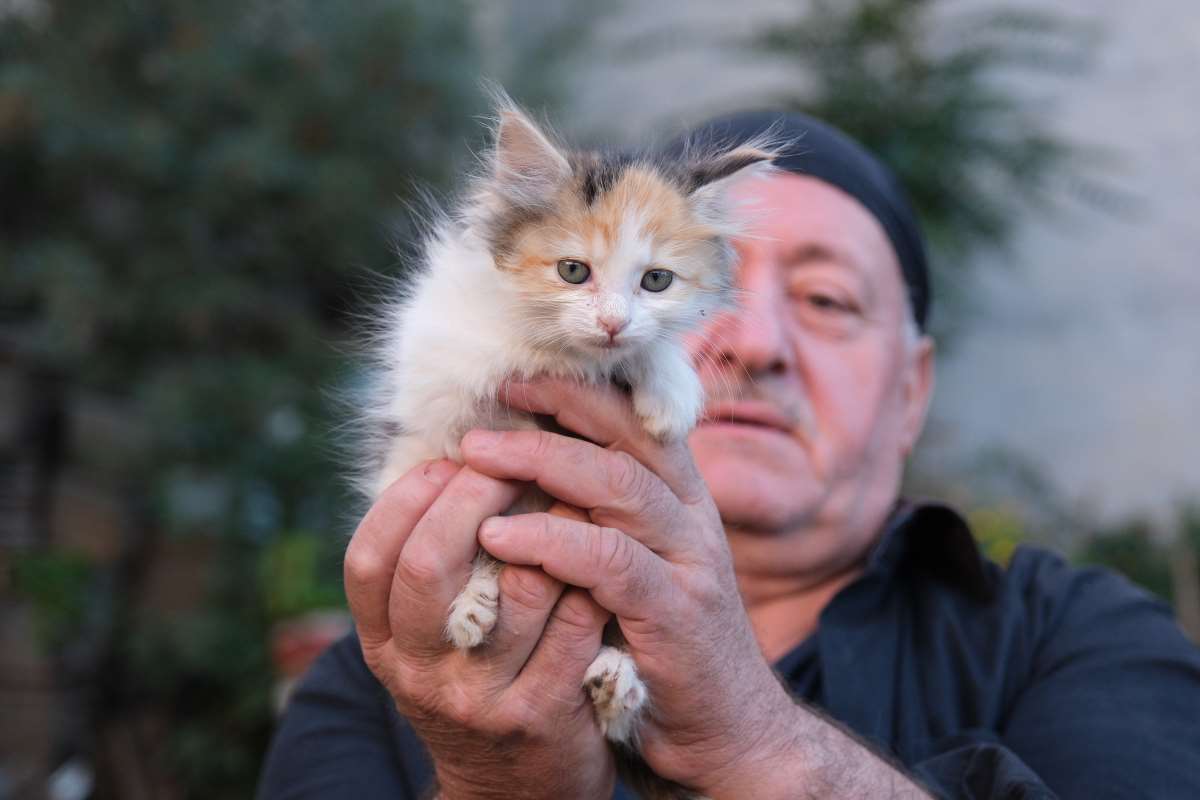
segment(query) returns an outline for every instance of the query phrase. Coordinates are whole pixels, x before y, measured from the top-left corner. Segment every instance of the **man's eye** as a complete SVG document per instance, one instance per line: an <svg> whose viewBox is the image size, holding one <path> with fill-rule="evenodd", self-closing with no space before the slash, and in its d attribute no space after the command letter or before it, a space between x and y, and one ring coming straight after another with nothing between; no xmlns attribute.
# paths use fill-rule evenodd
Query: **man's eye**
<svg viewBox="0 0 1200 800"><path fill-rule="evenodd" d="M850 306L829 295L817 293L811 293L807 295L807 302L813 307L823 311L850 311Z"/></svg>

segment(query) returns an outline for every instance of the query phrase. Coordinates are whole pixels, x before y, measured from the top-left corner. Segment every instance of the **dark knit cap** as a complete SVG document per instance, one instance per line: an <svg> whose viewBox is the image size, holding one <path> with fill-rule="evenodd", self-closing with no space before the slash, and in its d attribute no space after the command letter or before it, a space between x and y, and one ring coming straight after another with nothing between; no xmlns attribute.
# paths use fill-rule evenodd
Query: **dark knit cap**
<svg viewBox="0 0 1200 800"><path fill-rule="evenodd" d="M770 131L772 138L789 143L782 156L774 161L776 166L797 174L812 176L841 189L856 199L880 222L896 253L907 289L914 319L921 330L926 328L931 299L926 251L916 215L896 177L880 160L847 135L829 124L800 113L762 112L744 112L715 119L701 125L676 144L675 150L681 149L683 142L732 146Z"/></svg>

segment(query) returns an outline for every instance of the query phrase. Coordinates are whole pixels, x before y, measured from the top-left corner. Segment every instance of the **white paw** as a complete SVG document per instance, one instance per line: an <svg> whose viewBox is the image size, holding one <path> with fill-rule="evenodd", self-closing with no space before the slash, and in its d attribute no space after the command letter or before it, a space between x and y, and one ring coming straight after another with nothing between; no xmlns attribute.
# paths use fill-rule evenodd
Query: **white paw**
<svg viewBox="0 0 1200 800"><path fill-rule="evenodd" d="M703 395L697 395L687 392L680 392L673 395L656 395L649 392L639 392L635 390L633 398L634 409L645 430L659 440L670 441L684 438L696 424L702 410Z"/></svg>
<svg viewBox="0 0 1200 800"><path fill-rule="evenodd" d="M447 638L458 649L469 649L480 646L495 626L497 618L498 594L498 583L494 574L489 575L477 570L451 605L446 627Z"/></svg>
<svg viewBox="0 0 1200 800"><path fill-rule="evenodd" d="M632 741L641 711L647 700L647 689L637 673L634 661L626 652L613 647L603 647L585 674L584 685L592 699L602 732L611 741L625 743Z"/></svg>

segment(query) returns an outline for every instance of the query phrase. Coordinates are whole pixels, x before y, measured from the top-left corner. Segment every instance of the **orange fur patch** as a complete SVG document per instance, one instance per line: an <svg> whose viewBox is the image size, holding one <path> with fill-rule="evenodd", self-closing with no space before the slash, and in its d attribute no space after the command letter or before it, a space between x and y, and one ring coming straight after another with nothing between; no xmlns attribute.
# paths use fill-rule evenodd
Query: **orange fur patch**
<svg viewBox="0 0 1200 800"><path fill-rule="evenodd" d="M649 241L654 261L643 266L670 269L681 279L706 290L728 282L717 273L726 268L712 244L717 232L696 220L687 199L677 187L648 167L632 165L625 169L613 186L600 194L590 205L585 201L582 184L578 181L561 189L553 204L555 213L524 223L513 239L512 251L497 262L500 268L513 271L530 289L578 291L580 287L558 280L552 268L563 258L581 259L599 274L603 273L606 261L618 245L618 237L632 233L623 229L631 218L635 220L639 234Z"/></svg>

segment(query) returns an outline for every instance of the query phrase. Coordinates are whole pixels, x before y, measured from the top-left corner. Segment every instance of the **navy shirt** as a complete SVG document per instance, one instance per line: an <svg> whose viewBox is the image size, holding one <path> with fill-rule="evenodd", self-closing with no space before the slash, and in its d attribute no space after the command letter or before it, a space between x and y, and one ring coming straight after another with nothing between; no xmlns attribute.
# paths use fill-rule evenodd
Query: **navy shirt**
<svg viewBox="0 0 1200 800"><path fill-rule="evenodd" d="M1005 570L982 558L962 517L945 506L900 504L859 578L842 589L822 612L818 631L775 665L797 698L824 711L906 770L938 796L958 798L1200 798L1200 650L1186 640L1164 603L1107 570L1072 568L1054 553L1020 547ZM365 666L356 640L349 636L324 653L295 692L268 755L258 795L265 800L284 798L421 798L431 781L432 769L426 750ZM630 797L620 786L615 797Z"/></svg>

